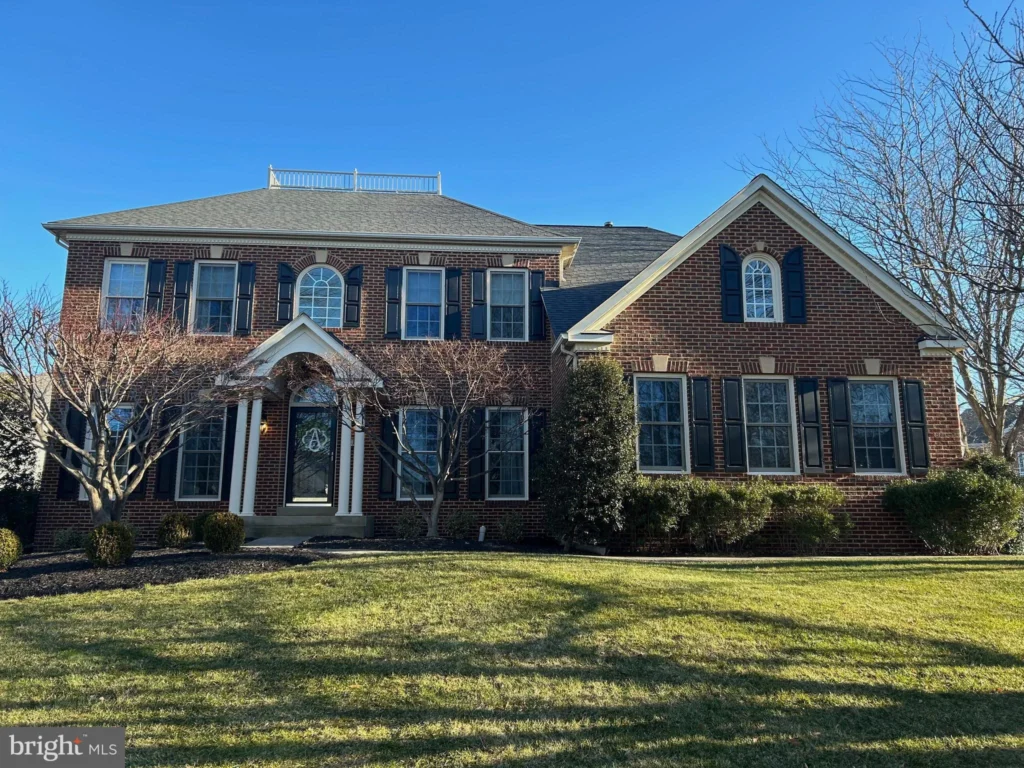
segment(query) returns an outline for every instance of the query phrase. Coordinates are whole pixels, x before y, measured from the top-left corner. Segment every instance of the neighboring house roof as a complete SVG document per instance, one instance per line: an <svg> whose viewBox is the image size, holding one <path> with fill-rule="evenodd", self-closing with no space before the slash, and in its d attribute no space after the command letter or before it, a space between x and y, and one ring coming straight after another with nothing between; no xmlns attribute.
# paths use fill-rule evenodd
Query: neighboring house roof
<svg viewBox="0 0 1024 768"><path fill-rule="evenodd" d="M93 230L154 231L327 235L391 235L493 239L521 239L572 242L571 238L438 194L309 190L270 188L49 222L43 226L52 232Z"/></svg>
<svg viewBox="0 0 1024 768"><path fill-rule="evenodd" d="M989 440L974 410L969 406L965 406L960 413L960 417L964 430L966 441L969 446L980 448L988 446ZM1008 407L1004 422L1004 436L1014 427L1021 412L1021 405L1011 403ZM1018 439L1018 448L1024 448L1024 435Z"/></svg>
<svg viewBox="0 0 1024 768"><path fill-rule="evenodd" d="M544 229L579 239L580 243L570 265L565 268L559 287L544 289L542 295L555 337L564 333L588 313L604 301L677 241L680 236L647 227L582 226L572 225L541 225Z"/></svg>
<svg viewBox="0 0 1024 768"><path fill-rule="evenodd" d="M601 337L602 344L610 341L607 330L608 324L623 311L717 234L756 204L762 204L921 328L930 339L921 342L922 350L940 347L944 350L963 347L964 341L950 337L948 321L936 310L910 291L876 263L763 173L756 177L734 196L565 332L569 341L585 341Z"/></svg>

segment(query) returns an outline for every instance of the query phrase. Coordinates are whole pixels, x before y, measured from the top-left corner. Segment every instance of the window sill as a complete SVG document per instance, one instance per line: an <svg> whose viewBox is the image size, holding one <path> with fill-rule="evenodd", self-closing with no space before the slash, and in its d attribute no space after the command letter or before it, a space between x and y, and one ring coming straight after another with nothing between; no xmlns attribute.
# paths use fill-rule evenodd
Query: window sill
<svg viewBox="0 0 1024 768"><path fill-rule="evenodd" d="M174 502L192 503L201 503L220 502L221 498L218 496L211 496L209 497L175 497Z"/></svg>
<svg viewBox="0 0 1024 768"><path fill-rule="evenodd" d="M660 475L683 475L690 474L689 468L652 468L638 467L638 471L643 474Z"/></svg>
<svg viewBox="0 0 1024 768"><path fill-rule="evenodd" d="M797 470L747 470L746 474L751 476L766 477L774 476L789 477L799 476L803 473Z"/></svg>

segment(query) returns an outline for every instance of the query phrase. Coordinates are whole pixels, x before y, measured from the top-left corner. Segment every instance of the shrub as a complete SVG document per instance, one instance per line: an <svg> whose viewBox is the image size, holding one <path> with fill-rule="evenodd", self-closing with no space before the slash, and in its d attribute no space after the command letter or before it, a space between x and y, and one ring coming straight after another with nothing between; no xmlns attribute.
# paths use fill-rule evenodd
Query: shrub
<svg viewBox="0 0 1024 768"><path fill-rule="evenodd" d="M1024 501L1024 489L1013 480L1005 477L994 477L982 470L960 469L951 471L932 473L922 481L902 480L888 485L883 496L883 503L888 510L902 514L912 530L930 547L940 552L956 554L995 553L1017 535Z"/></svg>
<svg viewBox="0 0 1024 768"><path fill-rule="evenodd" d="M636 429L632 391L624 384L622 367L611 358L598 357L584 360L568 377L564 396L553 412L550 427L546 430L538 482L548 515L548 525L554 535L563 540L567 549L576 541L598 542L622 528L622 496L635 473L636 453Z"/></svg>
<svg viewBox="0 0 1024 768"><path fill-rule="evenodd" d="M471 511L464 509L456 509L448 518L446 522L446 530L449 537L455 539L471 539L476 537L478 533L478 528L476 525L475 517Z"/></svg>
<svg viewBox="0 0 1024 768"><path fill-rule="evenodd" d="M244 521L238 516L229 512L218 512L210 515L203 527L205 545L213 553L229 553L238 551L245 540Z"/></svg>
<svg viewBox="0 0 1024 768"><path fill-rule="evenodd" d="M636 475L632 482L625 490L623 502L623 520L634 547L648 538L658 538L667 536L679 526L681 519L687 512L690 492L690 484L675 478L660 477L652 478L642 475Z"/></svg>
<svg viewBox="0 0 1024 768"><path fill-rule="evenodd" d="M970 452L961 466L961 469L972 472L981 472L993 478L1001 478L1019 481L1019 477L1010 463L1003 457L981 452Z"/></svg>
<svg viewBox="0 0 1024 768"><path fill-rule="evenodd" d="M19 538L12 530L5 528L0 528L0 572L5 571L21 557L22 553L22 546Z"/></svg>
<svg viewBox="0 0 1024 768"><path fill-rule="evenodd" d="M72 528L65 528L57 531L54 535L54 550L59 551L64 551L74 549L79 549L84 547L87 539L86 535Z"/></svg>
<svg viewBox="0 0 1024 768"><path fill-rule="evenodd" d="M853 527L849 514L844 511L834 512L847 501L845 495L838 487L825 484L772 485L769 492L774 511L782 528L796 539L798 548L802 551L815 552L846 535Z"/></svg>
<svg viewBox="0 0 1024 768"><path fill-rule="evenodd" d="M204 529L206 523L215 512L209 511L203 511L192 519L192 537L195 542L200 543L204 543Z"/></svg>
<svg viewBox="0 0 1024 768"><path fill-rule="evenodd" d="M162 518L157 531L157 542L160 547L175 548L183 547L193 541L193 527L192 518L183 513L171 513Z"/></svg>
<svg viewBox="0 0 1024 768"><path fill-rule="evenodd" d="M135 548L133 531L122 522L107 522L93 529L86 540L85 547L86 556L95 567L113 567L122 565L131 557Z"/></svg>
<svg viewBox="0 0 1024 768"><path fill-rule="evenodd" d="M23 541L30 542L34 540L39 498L39 493L33 488L8 485L0 490L0 527L10 528ZM10 478L5 478L5 482L10 482ZM0 461L0 468L4 463Z"/></svg>
<svg viewBox="0 0 1024 768"><path fill-rule="evenodd" d="M720 549L737 542L760 530L765 524L772 511L769 483L759 480L728 485L713 481L690 479L688 483L689 504L686 515L683 519L683 527L692 545L700 550Z"/></svg>
<svg viewBox="0 0 1024 768"><path fill-rule="evenodd" d="M424 521L420 512L414 508L406 508L399 511L396 521L395 526L396 535L400 538L417 538L424 535Z"/></svg>
<svg viewBox="0 0 1024 768"><path fill-rule="evenodd" d="M499 540L510 543L517 543L523 540L525 532L525 526L522 514L511 510L506 512L499 518L497 526L497 535Z"/></svg>

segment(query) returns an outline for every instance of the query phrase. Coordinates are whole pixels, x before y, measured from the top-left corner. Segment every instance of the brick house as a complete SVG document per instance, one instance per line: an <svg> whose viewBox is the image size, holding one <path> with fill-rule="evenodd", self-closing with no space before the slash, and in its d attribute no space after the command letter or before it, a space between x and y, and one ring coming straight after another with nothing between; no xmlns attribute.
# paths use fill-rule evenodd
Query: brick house
<svg viewBox="0 0 1024 768"><path fill-rule="evenodd" d="M942 318L765 176L759 176L684 237L644 227L531 225L442 196L439 178L271 171L267 189L45 223L69 253L63 312L99 319L125 302L173 310L193 332L223 335L224 343L243 345L268 371L292 354L345 356L354 361L373 344L421 344L440 337L507 345L543 384L527 407L540 416L525 431L517 456L487 477L462 483L444 507L471 509L479 523L491 526L510 508L522 512L530 534L543 533L543 509L529 478L539 422L558 397L569 368L588 355L611 354L629 371L638 406L640 471L737 480L754 475L837 483L847 492L857 528L843 547L850 551L901 551L918 547L902 523L882 511L878 493L891 479L954 463L962 456L950 351L959 344L945 333ZM244 517L251 534L294 532L390 535L409 491L388 461L382 461L361 432L338 427L337 409L303 393L270 393L227 409L222 426L164 456L127 514L145 537L168 511L228 510ZM88 527L89 513L75 483L51 462L45 467L38 537L45 544L59 527ZM464 461L489 461L486 446L470 446ZM298 435L317 434L313 461ZM367 431L379 428L366 410Z"/></svg>

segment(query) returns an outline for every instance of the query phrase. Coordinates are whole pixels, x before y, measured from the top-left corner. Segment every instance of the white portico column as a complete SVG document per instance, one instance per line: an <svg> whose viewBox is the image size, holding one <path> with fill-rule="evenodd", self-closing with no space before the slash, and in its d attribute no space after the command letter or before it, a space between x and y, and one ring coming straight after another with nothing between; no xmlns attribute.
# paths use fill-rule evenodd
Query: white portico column
<svg viewBox="0 0 1024 768"><path fill-rule="evenodd" d="M254 507L260 435L260 428L262 417L262 398L254 398L253 403L249 431L249 438L246 465L242 511L242 515L247 516L254 515Z"/></svg>
<svg viewBox="0 0 1024 768"><path fill-rule="evenodd" d="M241 511L241 504L243 481L243 473L245 442L248 411L248 400L240 400L238 404L234 442L234 447L229 502L229 511L238 515Z"/></svg>
<svg viewBox="0 0 1024 768"><path fill-rule="evenodd" d="M353 467L352 474L352 496L351 515L362 515L363 484L365 441L365 435L364 431L365 425L364 403L361 398L356 400L355 419L356 429Z"/></svg>
<svg viewBox="0 0 1024 768"><path fill-rule="evenodd" d="M351 476L352 429L351 416L351 402L349 396L345 395L342 400L340 418L342 431L341 436L341 446L339 463L340 475L340 480L337 510L337 515L349 515L349 507Z"/></svg>

